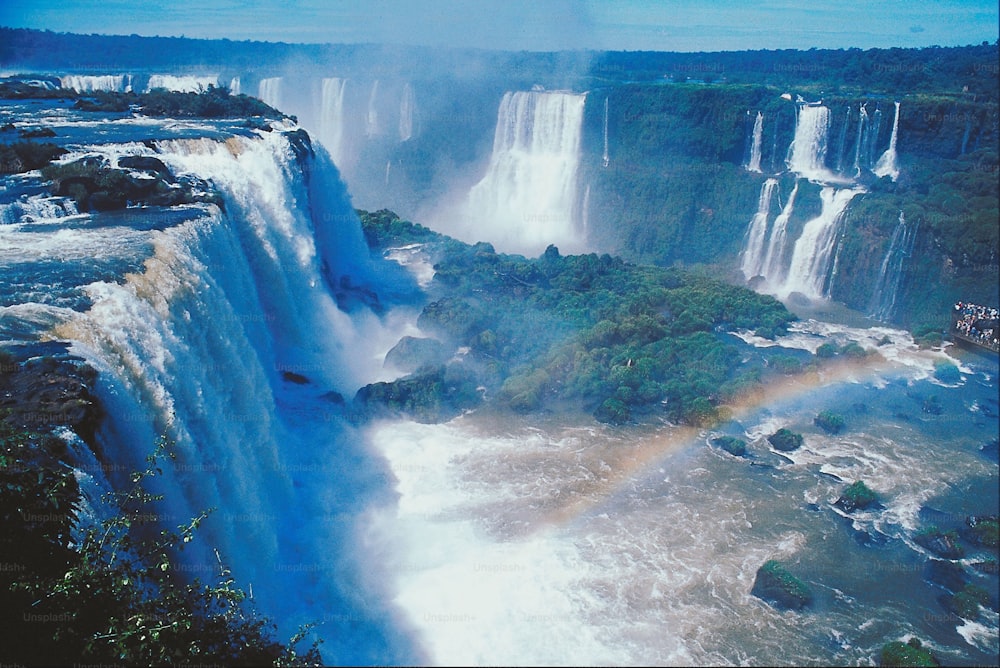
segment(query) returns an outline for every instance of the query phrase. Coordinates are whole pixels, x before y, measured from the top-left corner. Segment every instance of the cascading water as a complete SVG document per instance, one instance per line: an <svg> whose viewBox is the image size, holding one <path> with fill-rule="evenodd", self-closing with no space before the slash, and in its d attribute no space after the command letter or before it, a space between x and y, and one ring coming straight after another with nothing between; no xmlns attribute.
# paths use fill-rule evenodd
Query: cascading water
<svg viewBox="0 0 1000 668"><path fill-rule="evenodd" d="M341 166L345 158L344 151L345 110L344 103L344 98L348 80L339 78L324 78L322 82L321 107L319 126L317 136L319 140L327 150L336 165Z"/></svg>
<svg viewBox="0 0 1000 668"><path fill-rule="evenodd" d="M773 224L765 255L761 264L761 274L765 277L767 285L774 286L780 285L787 273L787 266L786 252L788 235L787 230L788 222L794 209L794 205L800 183L797 179L788 199Z"/></svg>
<svg viewBox="0 0 1000 668"><path fill-rule="evenodd" d="M748 227L741 268L746 279L750 279L761 274L764 257L765 242L767 235L771 203L778 186L777 179L769 178L762 184L758 205L758 210L751 220Z"/></svg>
<svg viewBox="0 0 1000 668"><path fill-rule="evenodd" d="M485 240L508 252L542 252L549 243L563 248L580 249L584 244L574 219L577 205L577 173L585 95L562 92L507 92L500 103L491 159L485 177L469 191L464 217L473 228L466 228L460 236L475 237L474 241Z"/></svg>
<svg viewBox="0 0 1000 668"><path fill-rule="evenodd" d="M609 166L609 147L608 126L609 104L608 98L606 96L604 103L603 135L603 143L602 166L606 168Z"/></svg>
<svg viewBox="0 0 1000 668"><path fill-rule="evenodd" d="M114 92L127 92L131 90L131 75L71 75L60 77L60 84L62 88L74 90L81 93L97 91Z"/></svg>
<svg viewBox="0 0 1000 668"><path fill-rule="evenodd" d="M905 276L907 260L912 254L916 236L916 227L907 225L902 210L899 216L899 220L880 268L880 272L871 297L868 310L870 316L882 322L889 322L894 316L900 292Z"/></svg>
<svg viewBox="0 0 1000 668"><path fill-rule="evenodd" d="M873 169L874 174L880 177L889 176L893 181L897 180L899 173L897 162L896 143L897 145L898 128L900 104L898 101L894 103L895 108L894 119L891 134L889 147L880 157Z"/></svg>
<svg viewBox="0 0 1000 668"><path fill-rule="evenodd" d="M794 247L787 275L779 294L783 299L794 292L802 294L810 298L824 298L828 296L828 282L830 266L840 221L850 201L864 190L857 188L847 188L838 190L832 187L824 187L820 194L822 207L820 215L806 223Z"/></svg>
<svg viewBox="0 0 1000 668"><path fill-rule="evenodd" d="M230 79L229 90L230 94L235 95L241 95L241 79L239 76L235 76Z"/></svg>
<svg viewBox="0 0 1000 668"><path fill-rule="evenodd" d="M179 178L197 178L220 195L224 206L209 204L136 208L125 215L76 213L67 204L32 207L35 216L49 215L42 225L23 216L2 230L4 276L37 275L35 256L59 259L50 273L55 284L12 292L19 303L0 306L5 336L40 336L66 340L100 372L97 393L108 414L97 435L101 455L119 471L140 470L159 436L168 436L177 459L164 463L152 491L165 495L159 518L170 529L207 509L216 509L198 531L198 540L173 558L178 576L210 580L218 569L214 547L263 614L273 617L285 639L301 624L315 623L329 657L348 664L398 663L414 658L413 648L395 623L373 559L364 555L360 516L374 506L392 502L381 467L342 415L342 399L364 383L387 379L380 360L397 335L384 335L380 319L365 307L341 311L338 292L379 282L381 295L409 284L386 277L402 275L397 265L379 268L377 277L344 186L322 149L311 154L301 136L275 124L273 131L216 138L179 138L90 146L68 157L103 156L112 166L120 155L156 156Z"/></svg>
<svg viewBox="0 0 1000 668"><path fill-rule="evenodd" d="M266 104L276 109L282 109L282 77L268 77L260 80L258 87L258 97Z"/></svg>
<svg viewBox="0 0 1000 668"><path fill-rule="evenodd" d="M191 92L198 93L206 91L210 87L218 86L218 76L171 75L155 74L150 77L146 87L146 92L156 89L164 89L177 92Z"/></svg>
<svg viewBox="0 0 1000 668"><path fill-rule="evenodd" d="M851 110L849 106L846 109L844 122L840 129L837 142L837 152L836 171L839 175L844 173L844 160L847 141L847 137L851 119Z"/></svg>
<svg viewBox="0 0 1000 668"><path fill-rule="evenodd" d="M761 148L763 124L763 117L762 112L758 111L754 121L752 132L752 140L749 160L746 167L748 171L761 173Z"/></svg>
<svg viewBox="0 0 1000 668"><path fill-rule="evenodd" d="M807 178L818 180L828 180L832 177L825 165L828 132L830 123L829 110L826 106L802 104L799 107L795 132L791 147L791 154L787 164L789 169Z"/></svg>
<svg viewBox="0 0 1000 668"><path fill-rule="evenodd" d="M378 97L379 81L375 80L372 85L369 96L368 101L367 111L365 119L365 133L367 137L373 137L380 134L380 129L377 104Z"/></svg>
<svg viewBox="0 0 1000 668"><path fill-rule="evenodd" d="M403 88L400 105L399 132L399 137L401 142L407 141L413 136L414 128L414 124L413 119L414 115L415 103L412 86L407 82Z"/></svg>
<svg viewBox="0 0 1000 668"><path fill-rule="evenodd" d="M860 176L863 167L862 162L862 153L865 141L866 132L868 128L868 117L866 105L862 104L859 108L859 119L858 130L855 145L853 166L856 178Z"/></svg>

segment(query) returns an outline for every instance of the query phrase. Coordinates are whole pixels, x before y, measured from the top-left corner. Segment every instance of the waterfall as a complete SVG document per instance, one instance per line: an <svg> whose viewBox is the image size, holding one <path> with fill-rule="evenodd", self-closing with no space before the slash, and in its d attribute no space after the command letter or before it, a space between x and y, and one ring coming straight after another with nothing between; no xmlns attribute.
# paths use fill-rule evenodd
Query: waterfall
<svg viewBox="0 0 1000 668"><path fill-rule="evenodd" d="M762 127L763 119L762 112L758 111L753 125L752 136L752 141L749 159L746 170L759 173L762 171L760 166L761 158Z"/></svg>
<svg viewBox="0 0 1000 668"><path fill-rule="evenodd" d="M83 312L70 312L52 329L55 337L69 340L101 372L98 393L108 413L99 434L103 455L123 470L139 469L160 433L174 441L175 460L164 463L154 491L166 495L161 520L170 528L206 509L216 508L199 530L199 541L176 556L176 571L208 581L218 568L210 546L218 549L240 587L252 590L257 607L278 622L281 635L288 638L301 623L320 622L317 630L340 663L399 662L412 655L393 627L371 558L364 556L362 515L374 505L391 502L382 469L342 417L339 396L350 396L359 385L377 380L373 334L379 320L367 311L351 315L338 308L331 286L364 285L376 276L346 191L322 150L311 159L279 130L249 138L157 141L153 150L136 143L130 150L158 156L178 175L191 174L215 185L225 206L204 205L190 209L185 221L128 231L148 235L148 253L140 270L84 286L91 305ZM159 216L159 212L139 210L133 216ZM87 227L72 234L95 234Z"/></svg>
<svg viewBox="0 0 1000 668"><path fill-rule="evenodd" d="M464 216L477 227L466 230L466 235L491 242L509 252L541 252L549 244L579 247L584 245L573 219L576 202L576 177L580 154L580 143L585 95L560 92L506 92L499 106L492 156L484 178L470 189Z"/></svg>
<svg viewBox="0 0 1000 668"><path fill-rule="evenodd" d="M836 173L840 174L844 174L844 154L846 150L846 140L850 124L851 114L851 108L847 106L845 118L838 134L837 147Z"/></svg>
<svg viewBox="0 0 1000 668"><path fill-rule="evenodd" d="M877 108L871 118L871 124L870 128L866 134L865 143L865 166L870 169L874 166L876 160L875 153L877 149L878 137L880 130L882 113L880 108Z"/></svg>
<svg viewBox="0 0 1000 668"><path fill-rule="evenodd" d="M798 112L795 132L791 147L791 155L787 163L790 170L811 179L825 180L831 176L825 166L829 125L829 108L818 105L800 104Z"/></svg>
<svg viewBox="0 0 1000 668"><path fill-rule="evenodd" d="M131 90L131 75L71 75L60 77L60 86L65 89L71 89L81 93L98 91L113 92L127 92Z"/></svg>
<svg viewBox="0 0 1000 668"><path fill-rule="evenodd" d="M230 94L235 95L241 94L241 80L239 76L233 76L230 81L229 88Z"/></svg>
<svg viewBox="0 0 1000 668"><path fill-rule="evenodd" d="M767 248L759 271L766 279L769 286L779 285L784 279L786 272L786 265L785 260L787 241L787 225L793 210L800 182L796 180L791 193L781 211L774 221Z"/></svg>
<svg viewBox="0 0 1000 668"><path fill-rule="evenodd" d="M206 91L208 88L218 86L218 76L168 75L155 74L157 75L151 75L147 84L146 92L160 88L176 92L191 92L198 93Z"/></svg>
<svg viewBox="0 0 1000 668"><path fill-rule="evenodd" d="M341 169L345 158L344 151L344 132L346 121L344 101L347 80L339 78L324 78L322 82L320 119L317 134L319 140L327 150L336 165Z"/></svg>
<svg viewBox="0 0 1000 668"><path fill-rule="evenodd" d="M414 97L412 87L409 83L405 83L403 90L400 105L399 132L400 141L404 142L410 139L413 135Z"/></svg>
<svg viewBox="0 0 1000 668"><path fill-rule="evenodd" d="M897 180L899 173L897 162L896 146L897 142L900 102L894 102L895 110L894 117L889 146L881 156L872 171L879 177L890 176L893 181Z"/></svg>
<svg viewBox="0 0 1000 668"><path fill-rule="evenodd" d="M916 235L916 229L907 225L902 210L898 222L881 265L879 275L872 294L868 310L870 316L882 322L889 322L893 318L905 272L907 259L911 257Z"/></svg>
<svg viewBox="0 0 1000 668"><path fill-rule="evenodd" d="M366 116L365 119L365 136L372 137L380 134L377 106L377 101L379 82L377 79L372 85L369 96Z"/></svg>
<svg viewBox="0 0 1000 668"><path fill-rule="evenodd" d="M606 168L609 166L609 150L608 127L608 119L609 101L606 96L604 103L603 135L603 145L602 166Z"/></svg>
<svg viewBox="0 0 1000 668"><path fill-rule="evenodd" d="M859 123L855 146L853 166L856 178L860 176L863 167L861 161L864 144L864 139L868 124L868 117L866 105L862 104L859 108Z"/></svg>
<svg viewBox="0 0 1000 668"><path fill-rule="evenodd" d="M850 201L864 190L850 188L838 189L828 186L823 188L820 194L822 205L821 214L806 223L794 247L787 276L779 293L784 298L793 292L801 293L810 298L825 298L828 292L828 279L832 253L835 245L839 224Z"/></svg>
<svg viewBox="0 0 1000 668"><path fill-rule="evenodd" d="M761 274L764 259L763 254L768 228L768 219L770 211L771 202L778 185L777 179L769 178L762 185L759 197L758 210L751 220L748 227L741 268L746 279L750 279Z"/></svg>
<svg viewBox="0 0 1000 668"><path fill-rule="evenodd" d="M281 109L282 103L282 77L263 78L259 83L258 90L258 97L266 104L275 109Z"/></svg>

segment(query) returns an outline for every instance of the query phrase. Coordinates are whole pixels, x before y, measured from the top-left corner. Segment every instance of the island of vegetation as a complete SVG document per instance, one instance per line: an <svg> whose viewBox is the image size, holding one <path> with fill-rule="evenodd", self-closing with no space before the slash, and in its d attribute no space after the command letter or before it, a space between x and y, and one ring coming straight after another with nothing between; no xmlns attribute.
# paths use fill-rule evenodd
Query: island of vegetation
<svg viewBox="0 0 1000 668"><path fill-rule="evenodd" d="M810 604L813 600L813 594L810 588L798 578L790 573L785 566L778 561L773 559L765 562L758 571L751 592L755 596L781 608L799 610Z"/></svg>
<svg viewBox="0 0 1000 668"><path fill-rule="evenodd" d="M414 372L392 383L378 383L362 388L353 402L361 417L385 410L407 413L421 420L445 419L488 398L494 408L524 413L566 406L587 411L601 422L620 425L641 417L706 426L723 417L726 403L761 382L767 372L763 358L748 364L727 331L751 330L770 338L783 333L796 318L776 299L693 272L632 264L608 255L564 256L552 245L538 259L497 253L489 243L465 244L403 220L385 210L360 213L365 236L375 253L391 247L422 243L436 270L417 324L438 342L428 364L418 365L426 356L408 342L392 352L397 367L401 357L413 356Z"/></svg>

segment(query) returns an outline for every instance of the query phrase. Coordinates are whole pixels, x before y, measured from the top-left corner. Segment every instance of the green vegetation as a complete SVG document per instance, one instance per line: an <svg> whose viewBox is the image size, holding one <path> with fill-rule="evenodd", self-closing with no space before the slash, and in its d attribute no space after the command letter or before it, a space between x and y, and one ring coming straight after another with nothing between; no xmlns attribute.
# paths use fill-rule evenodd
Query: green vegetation
<svg viewBox="0 0 1000 668"><path fill-rule="evenodd" d="M917 637L912 637L905 643L898 641L894 641L887 643L882 647L879 659L879 665L887 667L893 666L908 667L934 667L940 665L931 652L922 646L922 642Z"/></svg>
<svg viewBox="0 0 1000 668"><path fill-rule="evenodd" d="M833 434L841 433L845 426L845 420L841 415L825 409L815 416L814 423L828 433Z"/></svg>
<svg viewBox="0 0 1000 668"><path fill-rule="evenodd" d="M0 564L0 589L5 603L0 608L4 661L24 665L122 664L149 665L200 663L263 665L321 664L316 645L300 654L294 649L306 632L296 635L286 647L275 641L271 624L253 611L246 597L220 562L219 573L207 583L178 576L175 567L176 553L190 543L207 512L172 530L157 531L157 504L162 499L147 492L146 484L159 470L161 457L168 456L162 442L148 459L148 469L132 475L132 486L105 499L117 514L92 526L75 516L83 498L72 471L64 462L67 458L65 443L55 437L19 430L0 419Z"/></svg>
<svg viewBox="0 0 1000 668"><path fill-rule="evenodd" d="M966 584L962 589L954 594L948 599L947 604L948 609L964 619L974 620L978 618L980 613L980 609L988 606L990 601L989 592L979 586L970 584Z"/></svg>
<svg viewBox="0 0 1000 668"><path fill-rule="evenodd" d="M520 412L539 410L553 403L569 402L591 412L601 421L619 425L641 415L659 415L675 421L706 425L718 419L723 405L762 379L761 367L744 363L738 349L720 334L731 329L750 329L770 338L783 332L795 318L776 299L693 272L630 264L608 255L563 256L551 245L539 259L496 253L490 244L468 245L429 233L384 211L371 214L360 212L367 239L377 242L376 250L395 242L393 231L402 235L401 243L438 238L430 251L437 259L429 301L418 318L418 326L455 349L467 347L470 351L464 364L501 407Z"/></svg>
<svg viewBox="0 0 1000 668"><path fill-rule="evenodd" d="M742 439L729 436L715 437L711 441L712 444L723 449L731 454L735 456L745 456L746 452L746 442Z"/></svg>
<svg viewBox="0 0 1000 668"><path fill-rule="evenodd" d="M964 534L974 543L986 547L997 548L1000 543L1000 522L998 522L998 518L995 516L971 516L966 519L966 528Z"/></svg>
<svg viewBox="0 0 1000 668"><path fill-rule="evenodd" d="M255 98L244 95L231 95L226 88L210 87L202 93L169 91L162 89L155 89L145 93L97 91L79 96L76 106L83 111L124 112L134 109L145 116L166 117L235 118L262 116L281 119L281 113Z"/></svg>
<svg viewBox="0 0 1000 668"><path fill-rule="evenodd" d="M813 600L813 594L809 586L792 574L779 561L771 559L765 562L757 573L751 593L758 597L772 602L782 607L798 610L810 604Z"/></svg>
<svg viewBox="0 0 1000 668"><path fill-rule="evenodd" d="M783 427L778 429L775 433L767 437L768 442L777 450L786 451L791 451L800 447L803 443L803 436L788 429Z"/></svg>
<svg viewBox="0 0 1000 668"><path fill-rule="evenodd" d="M835 505L842 507L848 512L858 509L863 509L878 501L878 494L872 490L862 481L858 480L845 489L837 501Z"/></svg>
<svg viewBox="0 0 1000 668"><path fill-rule="evenodd" d="M946 559L958 559L965 555L964 547L958 543L959 537L955 530L949 530L945 531L934 525L930 525L916 532L913 537L914 542Z"/></svg>

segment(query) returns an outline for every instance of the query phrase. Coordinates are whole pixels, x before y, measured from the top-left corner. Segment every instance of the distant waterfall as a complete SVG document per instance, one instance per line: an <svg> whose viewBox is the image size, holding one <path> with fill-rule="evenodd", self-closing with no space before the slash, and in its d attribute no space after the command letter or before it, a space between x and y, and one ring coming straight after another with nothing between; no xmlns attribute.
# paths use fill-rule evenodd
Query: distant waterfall
<svg viewBox="0 0 1000 668"><path fill-rule="evenodd" d="M231 95L237 95L241 94L241 80L239 76L236 76L231 78L229 86L229 91Z"/></svg>
<svg viewBox="0 0 1000 668"><path fill-rule="evenodd" d="M746 167L748 171L761 173L761 150L763 114L758 110L753 126L752 135L752 140L749 160Z"/></svg>
<svg viewBox="0 0 1000 668"><path fill-rule="evenodd" d="M768 219L770 212L771 202L778 185L777 179L769 178L762 185L756 214L752 218L748 227L741 269L746 279L750 279L761 274L764 258L765 242L768 230Z"/></svg>
<svg viewBox="0 0 1000 668"><path fill-rule="evenodd" d="M843 124L838 135L837 145L836 152L837 150L836 173L843 174L845 169L844 162L848 132L851 119L851 108L848 106Z"/></svg>
<svg viewBox="0 0 1000 668"><path fill-rule="evenodd" d="M258 90L258 97L266 104L275 109L280 110L282 105L282 77L263 78L259 83Z"/></svg>
<svg viewBox="0 0 1000 668"><path fill-rule="evenodd" d="M862 104L859 108L859 122L855 145L853 166L856 178L861 175L862 167L862 155L868 122L868 117L866 105Z"/></svg>
<svg viewBox="0 0 1000 668"><path fill-rule="evenodd" d="M60 78L60 87L67 89L71 89L81 93L98 91L111 92L131 92L132 75L69 75Z"/></svg>
<svg viewBox="0 0 1000 668"><path fill-rule="evenodd" d="M366 136L371 137L378 135L380 132L377 104L379 81L375 80L372 85L369 96L366 116L365 119L365 132Z"/></svg>
<svg viewBox="0 0 1000 668"><path fill-rule="evenodd" d="M839 224L848 205L852 199L863 191L862 189L836 189L832 187L824 187L820 194L822 207L820 215L806 223L795 244L787 276L779 293L783 298L794 292L801 293L811 298L823 298L828 296L828 279L832 256L836 241Z"/></svg>
<svg viewBox="0 0 1000 668"><path fill-rule="evenodd" d="M475 228L468 232L478 240L490 241L511 252L541 252L550 243L580 247L583 243L573 218L577 202L577 173L585 95L562 92L506 92L499 107L492 154L486 176L469 191L465 217Z"/></svg>
<svg viewBox="0 0 1000 668"><path fill-rule="evenodd" d="M400 141L404 142L410 139L413 135L414 96L412 87L409 83L405 83L403 90L400 105L399 132Z"/></svg>
<svg viewBox="0 0 1000 668"><path fill-rule="evenodd" d="M604 103L603 135L603 145L602 166L606 168L609 166L609 146L608 129L609 101L606 96Z"/></svg>
<svg viewBox="0 0 1000 668"><path fill-rule="evenodd" d="M788 164L789 169L808 178L823 180L831 175L825 166L828 134L830 122L829 109L824 106L803 104L799 107L795 132Z"/></svg>
<svg viewBox="0 0 1000 668"><path fill-rule="evenodd" d="M329 153L335 164L342 169L344 158L344 138L345 120L344 96L348 80L339 78L324 78L322 82L320 119L317 137Z"/></svg>
<svg viewBox="0 0 1000 668"><path fill-rule="evenodd" d="M889 147L881 156L872 171L879 177L890 176L894 182L898 178L899 172L897 161L896 146L897 142L899 115L900 104L898 101L894 103L895 109L894 118Z"/></svg>
<svg viewBox="0 0 1000 668"><path fill-rule="evenodd" d="M917 229L906 224L902 210L899 216L899 221L891 239L888 249L881 265L880 272L871 297L868 310L870 316L882 322L889 322L894 315L905 273L907 260L912 255Z"/></svg>
<svg viewBox="0 0 1000 668"><path fill-rule="evenodd" d="M157 75L151 75L147 84L146 92L160 88L176 92L189 92L200 93L205 91L210 87L214 87L218 86L218 76L194 76L184 75L180 76L155 74Z"/></svg>

